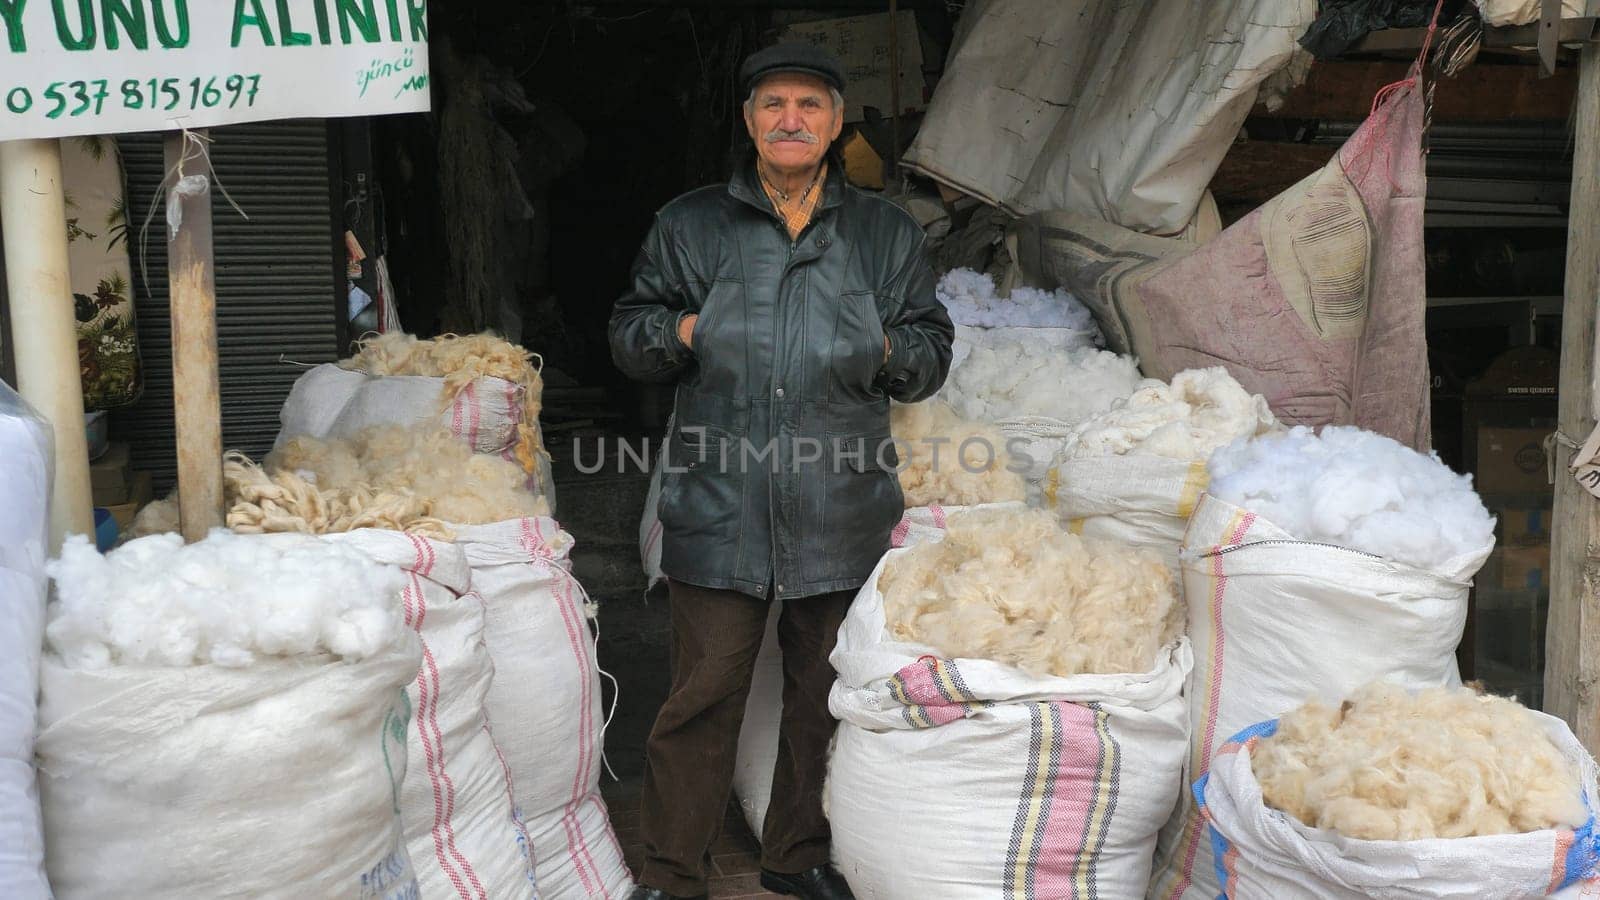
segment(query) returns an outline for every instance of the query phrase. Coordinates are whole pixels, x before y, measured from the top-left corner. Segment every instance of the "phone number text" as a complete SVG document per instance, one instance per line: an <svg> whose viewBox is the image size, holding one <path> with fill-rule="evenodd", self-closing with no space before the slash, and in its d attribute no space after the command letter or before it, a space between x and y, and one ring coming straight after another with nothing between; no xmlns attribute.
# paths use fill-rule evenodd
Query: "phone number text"
<svg viewBox="0 0 1600 900"><path fill-rule="evenodd" d="M105 79L58 81L36 90L27 86L15 86L4 90L3 107L6 112L16 115L43 113L46 118L53 119L100 115L108 109L171 111L253 106L260 90L262 76L258 74L230 74L186 79L176 78L127 79L120 82Z"/></svg>

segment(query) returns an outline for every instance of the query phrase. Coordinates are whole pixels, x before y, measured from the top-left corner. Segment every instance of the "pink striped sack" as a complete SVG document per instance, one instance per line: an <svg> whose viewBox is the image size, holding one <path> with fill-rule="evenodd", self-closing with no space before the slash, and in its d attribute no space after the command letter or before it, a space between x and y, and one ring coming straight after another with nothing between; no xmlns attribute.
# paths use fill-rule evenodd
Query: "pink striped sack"
<svg viewBox="0 0 1600 900"><path fill-rule="evenodd" d="M1218 749L1232 734L1316 697L1335 704L1365 683L1383 678L1413 689L1460 683L1454 652L1463 634L1471 576L1486 558L1493 545L1454 561L1442 572L1428 572L1347 548L1298 540L1269 521L1207 494L1202 497L1190 521L1180 555L1189 633L1196 659L1186 690L1192 733L1184 780L1188 785L1205 776ZM1186 791L1178 810L1160 835L1155 873L1147 896L1153 900L1209 900L1219 894L1212 848L1192 797Z"/></svg>
<svg viewBox="0 0 1600 900"><path fill-rule="evenodd" d="M306 435L320 439L349 437L365 428L377 425L403 425L433 421L472 446L475 453L495 454L517 463L518 426L523 419L524 387L513 382L489 376L476 378L446 402L445 378L421 376L374 376L329 363L312 367L297 379L280 412L280 431L274 446L280 446L293 436ZM554 510L554 493L548 454L540 450L535 456L536 471L531 472L530 489L546 494Z"/></svg>
<svg viewBox="0 0 1600 900"><path fill-rule="evenodd" d="M829 707L840 722L823 799L832 825L834 861L862 900L909 898L1038 900L1138 897L1148 882L1157 830L1170 814L1179 792L1187 736L1182 688L1192 660L1186 638L1173 644L1149 673L1039 678L989 660L939 658L926 646L893 642L887 636L878 579L882 563L851 606L831 660L838 674Z"/></svg>
<svg viewBox="0 0 1600 900"><path fill-rule="evenodd" d="M943 538L949 516L968 510L1024 506L1019 501L968 506L948 506L932 505L906 509L891 534L891 547L896 548L908 547Z"/></svg>
<svg viewBox="0 0 1600 900"><path fill-rule="evenodd" d="M471 568L472 589L483 598L487 627L485 638L495 668L487 699L489 718L511 774L520 814L532 841L540 896L547 898L598 898L624 900L633 885L598 789L603 730L598 669L585 592L571 574L568 557L574 541L552 518L542 517L457 528L457 540Z"/></svg>
<svg viewBox="0 0 1600 900"><path fill-rule="evenodd" d="M1593 816L1578 829L1549 829L1519 834L1405 841L1357 840L1326 830L1309 827L1284 813L1266 806L1251 766L1255 744L1277 731L1274 720L1249 727L1220 747L1208 773L1192 789L1217 851L1217 874L1224 895L1235 900L1363 900L1368 897L1383 900L1535 900L1551 894L1581 897L1595 885L1584 883L1600 860L1600 841ZM1562 720L1534 712L1556 745L1579 770L1588 808L1600 810L1594 761Z"/></svg>
<svg viewBox="0 0 1600 900"><path fill-rule="evenodd" d="M416 632L422 646L422 665L406 693L412 714L407 736L407 773L400 796L400 810L406 841L422 896L439 900L533 900L538 897L528 831L517 810L512 777L487 718L486 705L494 668L485 641L484 601L469 589L470 573L464 551L455 545L395 531L367 529L325 537L351 544L379 562L400 567L408 579L399 599L406 624Z"/></svg>

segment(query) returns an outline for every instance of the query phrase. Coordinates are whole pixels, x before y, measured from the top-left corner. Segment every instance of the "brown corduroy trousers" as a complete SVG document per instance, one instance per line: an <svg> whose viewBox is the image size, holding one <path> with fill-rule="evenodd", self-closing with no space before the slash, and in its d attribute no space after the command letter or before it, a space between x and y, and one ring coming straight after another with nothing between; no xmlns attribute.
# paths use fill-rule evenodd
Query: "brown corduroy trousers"
<svg viewBox="0 0 1600 900"><path fill-rule="evenodd" d="M765 632L770 601L729 590L703 588L669 581L673 643L671 689L647 741L641 820L646 855L639 881L679 897L705 893L710 850L724 820L730 797L737 743L755 661ZM783 711L771 799L761 840L763 869L795 874L828 862L831 835L820 804L829 747L835 725L826 701L835 674L827 660L855 591L843 591L785 602L777 630L783 657Z"/></svg>

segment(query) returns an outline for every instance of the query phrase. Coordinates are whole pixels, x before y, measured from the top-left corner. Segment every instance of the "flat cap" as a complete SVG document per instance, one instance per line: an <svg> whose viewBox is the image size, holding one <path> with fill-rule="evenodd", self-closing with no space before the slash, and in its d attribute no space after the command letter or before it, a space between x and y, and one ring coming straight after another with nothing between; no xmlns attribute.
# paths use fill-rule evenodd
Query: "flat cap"
<svg viewBox="0 0 1600 900"><path fill-rule="evenodd" d="M741 65L739 77L745 93L749 93L761 79L771 74L793 72L808 74L819 78L842 93L845 86L843 66L836 56L824 48L808 43L790 42L773 45L751 54Z"/></svg>

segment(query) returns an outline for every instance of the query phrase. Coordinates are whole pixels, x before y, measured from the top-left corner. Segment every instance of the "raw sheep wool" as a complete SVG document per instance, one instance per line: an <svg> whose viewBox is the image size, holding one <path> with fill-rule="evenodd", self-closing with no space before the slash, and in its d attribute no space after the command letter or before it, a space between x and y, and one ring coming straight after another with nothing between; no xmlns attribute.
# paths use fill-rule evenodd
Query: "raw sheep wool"
<svg viewBox="0 0 1600 900"><path fill-rule="evenodd" d="M477 379L487 377L502 379L523 387L521 420L517 426L516 458L526 472L534 472L540 457L547 457L537 425L542 405L542 358L489 332L466 336L446 335L426 341L407 334L391 332L364 341L357 355L339 362L340 367L377 376L412 376L443 377L444 384L443 408Z"/></svg>
<svg viewBox="0 0 1600 900"><path fill-rule="evenodd" d="M1012 665L1032 675L1069 676L1086 673L1143 673L1155 666L1159 652L1182 633L1183 609L1175 594L1172 573L1157 555L1115 543L1082 538L1063 530L1050 512L1019 507L991 507L952 515L944 540L908 548L886 562L880 581L887 629L893 639L926 644L948 657L986 659Z"/></svg>
<svg viewBox="0 0 1600 900"><path fill-rule="evenodd" d="M1555 827L1576 827L1588 820L1579 774L1528 710L1513 700L1481 694L1469 687L1439 687L1411 693L1399 685L1380 681L1365 685L1335 709L1314 700L1280 718L1276 735L1261 740L1252 753L1252 766L1267 804L1309 825L1363 840L1402 841L1526 833Z"/></svg>
<svg viewBox="0 0 1600 900"><path fill-rule="evenodd" d="M998 423L1025 417L1043 417L1071 425L1110 409L1118 401L1128 397L1139 387L1142 377L1133 358L1087 347L1065 353L1001 336L972 349L960 365L954 368L939 396L947 400L960 417L977 422Z"/></svg>
<svg viewBox="0 0 1600 900"><path fill-rule="evenodd" d="M72 536L46 570L55 583L55 600L49 605L47 642L69 668L97 669L120 665L245 667L259 658L328 655L355 662L391 649L406 633L395 598L405 583L398 568L380 565L356 549L304 535L239 535L217 528L205 540L188 545L176 534L155 535L132 541L102 556L85 536Z"/></svg>
<svg viewBox="0 0 1600 900"><path fill-rule="evenodd" d="M549 507L545 497L528 492L523 472L515 464L493 455L477 453L443 429L373 426L348 439L321 440L305 436L293 438L266 456L265 469L274 475L291 471L324 489L362 488L384 493L413 496L422 502L424 516L455 524L483 524L525 517L548 515Z"/></svg>
<svg viewBox="0 0 1600 900"><path fill-rule="evenodd" d="M1493 543L1494 520L1472 488L1470 476L1453 473L1435 454L1422 455L1392 439L1351 426L1326 426L1319 434L1303 425L1286 432L1233 443L1217 452L1209 462L1210 494L1261 515L1300 540L1333 544L1457 578L1471 577L1461 561L1470 557L1474 572L1483 548Z"/></svg>
<svg viewBox="0 0 1600 900"><path fill-rule="evenodd" d="M1048 291L1025 287L1014 288L1007 298L998 296L992 276L965 268L956 268L946 273L936 285L936 294L955 324L982 328L1021 327L1067 329L1083 333L1088 343L1099 344L1103 340L1090 310L1065 290Z"/></svg>
<svg viewBox="0 0 1600 900"><path fill-rule="evenodd" d="M935 505L967 505L1024 499L1025 487L1021 475L1011 469L1005 439L995 428L960 419L945 402L936 399L914 404L894 404L891 408L891 430L898 448L904 455L898 475L907 509Z"/></svg>
<svg viewBox="0 0 1600 900"><path fill-rule="evenodd" d="M1205 459L1222 446L1274 431L1279 427L1264 397L1248 393L1222 366L1179 372L1169 384L1151 378L1108 411L1081 422L1068 437L1062 452L1065 458L1141 455L1183 460Z"/></svg>
<svg viewBox="0 0 1600 900"><path fill-rule="evenodd" d="M227 526L238 533L295 532L313 534L341 533L363 528L403 531L448 540L453 534L443 521L429 515L430 503L408 491L379 491L362 483L324 489L291 470L270 473L238 452L230 452L223 461ZM172 530L177 530L177 519L172 517Z"/></svg>

